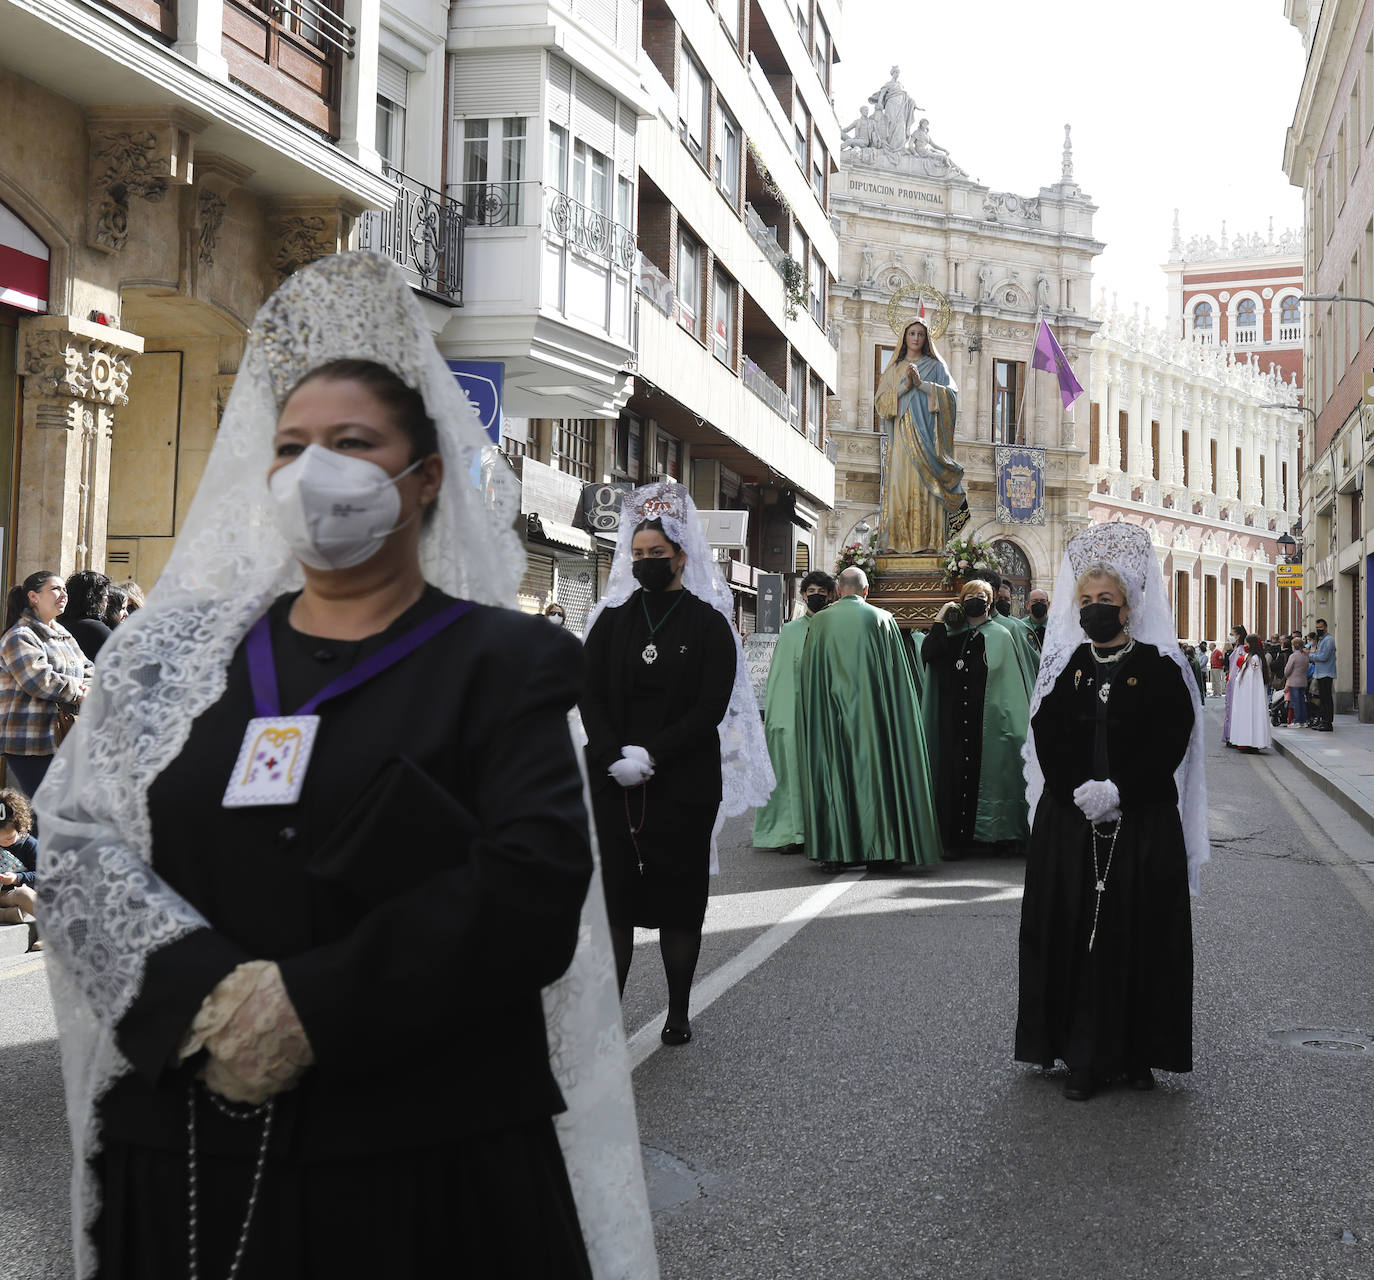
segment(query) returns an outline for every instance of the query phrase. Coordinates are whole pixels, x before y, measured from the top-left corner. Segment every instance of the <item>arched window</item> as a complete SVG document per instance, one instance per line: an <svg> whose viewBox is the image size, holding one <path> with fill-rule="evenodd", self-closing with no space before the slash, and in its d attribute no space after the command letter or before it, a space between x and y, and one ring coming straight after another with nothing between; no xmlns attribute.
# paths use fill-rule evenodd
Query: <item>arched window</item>
<svg viewBox="0 0 1374 1280"><path fill-rule="evenodd" d="M1258 337L1257 308L1255 299L1247 297L1239 300L1237 304L1235 321L1236 329L1233 340L1240 343L1255 341Z"/></svg>
<svg viewBox="0 0 1374 1280"><path fill-rule="evenodd" d="M1213 325L1213 308L1211 303L1203 301L1196 304L1193 313L1193 330L1211 330Z"/></svg>
<svg viewBox="0 0 1374 1280"><path fill-rule="evenodd" d="M1288 324L1301 324L1301 306L1298 295L1288 295L1281 301L1281 323Z"/></svg>
<svg viewBox="0 0 1374 1280"><path fill-rule="evenodd" d="M1014 614L1024 616L1026 598L1030 589L1031 569L1027 556L1019 545L1007 539L993 541L992 547L1001 560L1003 581L1011 588Z"/></svg>

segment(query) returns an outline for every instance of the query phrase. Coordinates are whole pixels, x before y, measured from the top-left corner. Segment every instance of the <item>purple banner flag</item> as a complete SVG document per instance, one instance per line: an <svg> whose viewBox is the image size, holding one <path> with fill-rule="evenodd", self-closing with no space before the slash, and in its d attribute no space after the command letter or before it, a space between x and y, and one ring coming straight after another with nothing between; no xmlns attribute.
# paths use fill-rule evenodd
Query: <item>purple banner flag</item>
<svg viewBox="0 0 1374 1280"><path fill-rule="evenodd" d="M1043 316L1039 322L1039 327L1031 363L1033 368L1056 373L1064 408L1069 408L1082 393L1083 389L1077 380L1066 356L1059 345Z"/></svg>

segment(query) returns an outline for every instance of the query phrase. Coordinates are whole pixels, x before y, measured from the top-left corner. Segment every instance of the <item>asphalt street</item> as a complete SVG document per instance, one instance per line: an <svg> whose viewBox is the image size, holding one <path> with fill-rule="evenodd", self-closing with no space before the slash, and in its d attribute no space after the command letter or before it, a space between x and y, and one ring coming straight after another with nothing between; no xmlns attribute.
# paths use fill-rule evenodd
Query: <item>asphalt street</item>
<svg viewBox="0 0 1374 1280"><path fill-rule="evenodd" d="M1023 864L1013 860L963 861L922 873L822 877L804 859L751 850L746 819L726 827L698 983L710 1004L693 1012L694 1042L678 1050L657 1047L665 994L654 937L642 934L624 1008L636 1054L635 1089L664 1280L727 1280L1049 1276L1057 1279L1226 1277L1340 1280L1374 1275L1374 848L1367 834L1283 759L1220 750L1218 707L1208 711L1213 855L1196 908L1195 1072L1163 1077L1153 1095L1113 1089L1082 1105L1061 1098L1062 1078L1011 1061L1016 992L1015 956ZM23 955L24 930L0 929L0 1068L9 1106L0 1162L0 1280L68 1276L66 1132L43 960Z"/></svg>

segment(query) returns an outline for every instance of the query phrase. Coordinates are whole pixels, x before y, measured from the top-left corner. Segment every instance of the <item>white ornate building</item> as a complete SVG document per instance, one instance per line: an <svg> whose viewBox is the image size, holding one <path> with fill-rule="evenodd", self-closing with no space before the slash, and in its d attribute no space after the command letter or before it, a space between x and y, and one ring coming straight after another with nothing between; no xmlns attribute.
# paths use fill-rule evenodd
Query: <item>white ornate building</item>
<svg viewBox="0 0 1374 1280"><path fill-rule="evenodd" d="M969 177L926 133L895 149L873 127L894 86L891 81L870 99L879 111L851 122L832 204L840 225L841 269L830 299L840 343L840 393L830 413L837 468L835 511L826 528L825 567L861 522L876 525L883 435L873 409L876 382L897 341L886 314L893 292L908 284L930 283L949 297L953 315L949 330L937 344L960 391L955 452L963 466L972 520L966 531L983 540L1000 541L1020 599L1033 586L1052 586L1067 538L1088 519L1085 401L1065 412L1053 375L1029 368L1038 314L1043 312L1085 386L1090 338L1097 324L1089 316L1093 259L1104 247L1093 235L1094 204L1075 181L1070 137L1066 126L1058 180L1029 196L991 189ZM1045 524L1002 525L996 520L994 445L1017 442L1046 448ZM1060 148L1046 139L1047 159Z"/></svg>
<svg viewBox="0 0 1374 1280"><path fill-rule="evenodd" d="M1278 374L1260 370L1216 345L1199 342L1150 326L1148 313L1126 315L1100 302L1093 315L1101 325L1091 342L1089 393L1088 472L1093 494L1088 507L1093 521L1122 520L1142 525L1150 532L1173 599L1180 637L1219 640L1237 622L1266 636L1296 624L1289 589L1276 586L1277 540L1296 521L1300 415L1279 405L1297 404L1296 390Z"/></svg>

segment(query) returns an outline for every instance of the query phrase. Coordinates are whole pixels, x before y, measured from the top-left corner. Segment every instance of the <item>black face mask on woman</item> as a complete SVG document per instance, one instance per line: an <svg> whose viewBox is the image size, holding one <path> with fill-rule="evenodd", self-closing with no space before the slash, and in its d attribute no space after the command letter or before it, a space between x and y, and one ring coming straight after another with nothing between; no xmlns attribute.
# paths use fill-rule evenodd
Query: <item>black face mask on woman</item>
<svg viewBox="0 0 1374 1280"><path fill-rule="evenodd" d="M999 598L996 603L996 608L998 613L1003 616L1009 616L1011 612L1011 604L1010 600Z"/></svg>
<svg viewBox="0 0 1374 1280"><path fill-rule="evenodd" d="M665 557L639 559L632 563L632 573L637 583L647 592L659 592L665 590L671 583L675 573L670 557Z"/></svg>
<svg viewBox="0 0 1374 1280"><path fill-rule="evenodd" d="M986 600L980 596L971 596L963 602L964 614L971 619L978 619L986 616L988 608Z"/></svg>
<svg viewBox="0 0 1374 1280"><path fill-rule="evenodd" d="M1120 606L1103 603L1094 603L1080 608L1080 625L1091 641L1101 644L1114 639L1121 631Z"/></svg>

